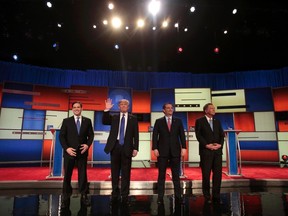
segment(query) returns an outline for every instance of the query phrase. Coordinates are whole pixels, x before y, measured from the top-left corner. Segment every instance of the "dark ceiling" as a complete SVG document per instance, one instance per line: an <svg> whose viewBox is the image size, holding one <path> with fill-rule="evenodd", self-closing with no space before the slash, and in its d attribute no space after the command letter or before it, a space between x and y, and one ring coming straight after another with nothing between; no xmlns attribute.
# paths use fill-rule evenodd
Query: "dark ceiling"
<svg viewBox="0 0 288 216"><path fill-rule="evenodd" d="M162 0L162 13L154 19L148 14L146 5L149 0L114 0L115 9L111 11L107 7L108 0L53 0L53 8L47 8L45 0L0 0L0 60L13 61L12 56L15 52L19 57L18 62L40 66L73 69L92 69L142 71L169 71L201 73L208 73L270 69L274 69L288 66L288 10L286 1L244 0ZM124 20L124 26L128 25L130 30L121 29L116 31L109 26L104 26L102 22L105 18L109 20L114 13L120 15ZM139 17L146 18L146 27L142 30L135 28L135 20ZM164 30L160 26L163 18L169 18L170 24L169 28ZM221 49L218 55L212 50L217 46ZM189 10L193 4L197 10L191 14ZM233 8L237 8L238 12L235 16L231 13ZM113 48L116 42L120 47L119 51ZM178 47L184 48L182 53L177 52ZM151 30L155 22L157 27L156 31ZM179 28L174 27L175 22L179 22ZM62 27L57 27L57 23L61 23ZM228 34L224 34L223 30L228 30ZM57 42L57 47L51 46ZM187 26L188 32L183 31ZM93 28L94 23L97 27Z"/></svg>

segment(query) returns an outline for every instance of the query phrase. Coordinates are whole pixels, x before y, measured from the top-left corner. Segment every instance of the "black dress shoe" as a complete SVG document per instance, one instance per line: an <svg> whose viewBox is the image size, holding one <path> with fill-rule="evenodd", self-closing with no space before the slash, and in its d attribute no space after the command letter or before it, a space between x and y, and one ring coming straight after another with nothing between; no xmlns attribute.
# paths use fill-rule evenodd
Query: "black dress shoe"
<svg viewBox="0 0 288 216"><path fill-rule="evenodd" d="M209 204L213 203L212 202L210 197L205 197L205 203Z"/></svg>
<svg viewBox="0 0 288 216"><path fill-rule="evenodd" d="M164 203L163 197L158 197L157 202L158 205L160 205Z"/></svg>
<svg viewBox="0 0 288 216"><path fill-rule="evenodd" d="M92 205L91 204L90 200L87 195L88 194L82 194L81 197L81 205L88 206Z"/></svg>

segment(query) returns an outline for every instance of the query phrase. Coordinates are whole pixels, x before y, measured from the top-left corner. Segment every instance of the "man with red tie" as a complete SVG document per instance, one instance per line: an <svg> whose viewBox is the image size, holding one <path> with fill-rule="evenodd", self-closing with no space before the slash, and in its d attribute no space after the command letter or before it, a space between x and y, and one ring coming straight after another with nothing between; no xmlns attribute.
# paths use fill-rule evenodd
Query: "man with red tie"
<svg viewBox="0 0 288 216"><path fill-rule="evenodd" d="M166 170L169 161L171 167L172 175L172 179L174 187L175 203L182 203L181 197L180 176L179 178L181 160L181 156L184 156L186 153L186 145L184 129L181 119L174 117L173 114L174 109L172 103L167 103L163 105L163 112L165 116L156 120L153 130L152 147L154 154L157 158L158 164L158 184L157 188L158 192L158 197L157 201L158 205L163 204L163 199L165 188Z"/></svg>

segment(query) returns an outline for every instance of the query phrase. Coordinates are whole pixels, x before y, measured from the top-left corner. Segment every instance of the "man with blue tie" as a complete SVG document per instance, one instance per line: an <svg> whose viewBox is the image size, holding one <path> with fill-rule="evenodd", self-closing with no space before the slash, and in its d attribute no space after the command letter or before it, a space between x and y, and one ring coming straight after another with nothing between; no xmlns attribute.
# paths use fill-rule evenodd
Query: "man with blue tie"
<svg viewBox="0 0 288 216"><path fill-rule="evenodd" d="M203 110L206 115L196 120L195 129L196 137L199 143L200 165L202 173L202 189L205 200L207 203L211 203L210 186L210 176L211 172L213 173L212 180L212 201L215 203L221 203L220 196L220 190L222 178L222 151L224 140L224 133L220 121L214 118L215 112L215 108L212 103L208 103L204 105Z"/></svg>
<svg viewBox="0 0 288 216"><path fill-rule="evenodd" d="M86 206L90 205L90 201L87 196L89 190L87 178L87 166L88 150L92 143L94 139L94 132L91 120L81 115L83 109L82 107L82 103L77 101L77 102L72 103L72 111L74 115L68 118L64 119L60 130L59 139L61 144L64 151L64 170L63 191L63 195L61 207L65 208L69 207L70 203L70 197L72 193L71 180L72 175L75 164L77 160L78 173L78 177L79 191L81 194L81 204Z"/></svg>
<svg viewBox="0 0 288 216"><path fill-rule="evenodd" d="M107 154L110 153L111 163L112 189L112 203L114 203L121 198L122 204L129 204L128 195L129 195L130 183L131 168L132 158L136 156L138 152L139 144L139 129L138 122L136 117L128 113L129 107L129 100L123 99L118 102L119 114L111 115L109 110L113 107L112 100L108 98L105 102L105 109L103 114L102 123L105 125L111 125L109 136L104 150ZM119 188L119 183L120 171L121 173L121 191Z"/></svg>
<svg viewBox="0 0 288 216"><path fill-rule="evenodd" d="M169 161L171 167L172 175L172 179L174 187L175 202L179 204L182 202L181 197L180 176L179 178L181 160L181 156L184 156L186 153L186 143L184 129L182 121L178 118L173 116L174 109L172 103L167 103L163 105L163 112L165 116L156 120L153 130L152 145L152 150L153 150L158 162L158 186L157 184L158 196L157 202L159 205L163 204L163 199L165 187L166 171Z"/></svg>

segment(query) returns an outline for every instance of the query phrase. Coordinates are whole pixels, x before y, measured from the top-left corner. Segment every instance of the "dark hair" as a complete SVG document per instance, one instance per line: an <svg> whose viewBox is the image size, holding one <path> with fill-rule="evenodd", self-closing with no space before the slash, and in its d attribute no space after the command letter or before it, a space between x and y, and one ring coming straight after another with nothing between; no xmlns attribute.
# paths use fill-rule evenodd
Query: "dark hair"
<svg viewBox="0 0 288 216"><path fill-rule="evenodd" d="M174 107L174 105L172 103L168 102L164 104L163 103L162 109L165 109L167 107L165 106L169 104L172 105L173 109Z"/></svg>
<svg viewBox="0 0 288 216"><path fill-rule="evenodd" d="M76 101L72 103L72 109L74 105L75 104L77 103L80 104L81 109L82 107L82 103L80 101Z"/></svg>
<svg viewBox="0 0 288 216"><path fill-rule="evenodd" d="M209 105L214 105L212 103L208 103L203 106L203 111L205 112Z"/></svg>

